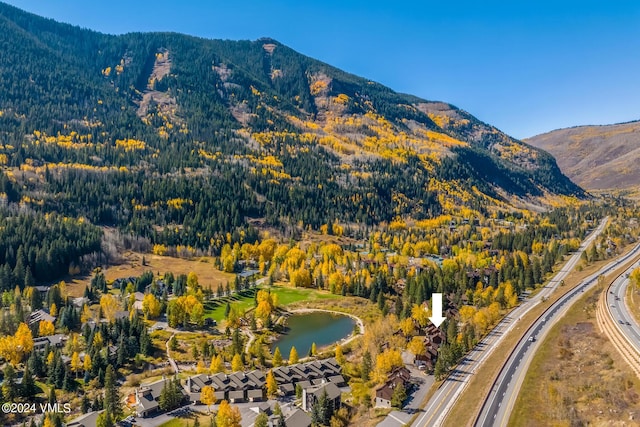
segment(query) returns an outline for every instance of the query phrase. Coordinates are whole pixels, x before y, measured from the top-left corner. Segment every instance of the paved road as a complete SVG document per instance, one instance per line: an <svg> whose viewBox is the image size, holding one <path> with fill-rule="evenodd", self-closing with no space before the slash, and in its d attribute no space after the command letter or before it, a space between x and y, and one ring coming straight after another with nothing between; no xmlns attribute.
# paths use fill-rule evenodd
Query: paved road
<svg viewBox="0 0 640 427"><path fill-rule="evenodd" d="M625 296L629 282L627 275L631 273L636 268L640 267L640 262L636 263L619 278L613 283L607 296L607 305L617 325L629 342L635 349L638 354L640 354L640 327L635 321L628 309Z"/></svg>
<svg viewBox="0 0 640 427"><path fill-rule="evenodd" d="M573 254L562 268L535 297L527 299L514 309L494 327L492 331L465 356L458 365L443 382L442 384L423 408L424 413L416 418L412 426L418 427L429 426L440 426L448 413L468 384L472 376L502 340L506 334L518 325L518 320L544 298L546 299L560 284L574 268L580 260L582 253L604 229L608 221L608 216L601 221L597 228L585 239L579 249Z"/></svg>
<svg viewBox="0 0 640 427"><path fill-rule="evenodd" d="M599 276L611 272L640 253L640 245L637 246L627 254L609 263L597 272L584 279L580 284L549 307L537 321L525 333L503 367L489 394L475 423L476 426L506 426L528 367L538 347L546 334L551 328L565 313L569 308L584 292L597 284Z"/></svg>

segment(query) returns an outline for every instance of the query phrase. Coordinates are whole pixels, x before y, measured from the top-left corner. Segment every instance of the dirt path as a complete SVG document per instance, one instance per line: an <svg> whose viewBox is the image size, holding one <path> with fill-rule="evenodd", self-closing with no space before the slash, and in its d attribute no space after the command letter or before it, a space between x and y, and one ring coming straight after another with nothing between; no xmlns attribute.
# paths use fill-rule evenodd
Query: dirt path
<svg viewBox="0 0 640 427"><path fill-rule="evenodd" d="M255 339L255 335L253 334L249 328L245 328L241 331L244 333L249 337L249 339L246 344L244 349L244 353L248 355L251 345Z"/></svg>
<svg viewBox="0 0 640 427"><path fill-rule="evenodd" d="M179 371L178 366L173 358L171 358L170 353L169 344L171 340L175 335L175 332L167 341L165 345L166 347L167 355L169 363L173 369L176 375L177 373L178 375Z"/></svg>

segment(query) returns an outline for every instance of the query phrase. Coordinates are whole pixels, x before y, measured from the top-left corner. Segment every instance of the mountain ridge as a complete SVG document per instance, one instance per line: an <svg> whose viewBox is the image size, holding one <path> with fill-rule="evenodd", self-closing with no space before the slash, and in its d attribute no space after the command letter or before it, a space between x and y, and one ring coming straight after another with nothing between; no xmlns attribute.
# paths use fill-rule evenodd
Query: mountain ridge
<svg viewBox="0 0 640 427"><path fill-rule="evenodd" d="M553 154L557 158L558 164L563 171L580 185L592 190L627 189L640 185L640 176L635 165L640 157L640 121L636 120L608 125L587 125L555 130L529 138L526 141Z"/></svg>
<svg viewBox="0 0 640 427"><path fill-rule="evenodd" d="M23 186L33 208L85 217L97 224L114 225L155 240L199 244L238 229L247 229L247 220L263 220L272 226L316 229L335 222L375 225L401 218L419 220L466 208L481 212L527 202L544 203L548 197L585 196L581 189L563 175L550 155L505 134L450 104L398 93L378 83L354 75L301 54L271 38L248 41L211 40L175 33L135 33L108 35L41 18L0 3L0 42L6 54L0 57L0 135L6 170ZM207 216L221 209L232 212L212 219Z"/></svg>

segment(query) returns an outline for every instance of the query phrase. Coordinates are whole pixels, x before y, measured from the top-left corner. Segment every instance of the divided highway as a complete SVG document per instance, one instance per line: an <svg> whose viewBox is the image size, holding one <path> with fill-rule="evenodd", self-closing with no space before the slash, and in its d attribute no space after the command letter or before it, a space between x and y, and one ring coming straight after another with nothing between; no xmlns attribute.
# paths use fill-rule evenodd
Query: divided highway
<svg viewBox="0 0 640 427"><path fill-rule="evenodd" d="M544 336L558 319L562 317L568 309L579 297L584 292L597 284L599 276L609 273L628 261L640 254L640 245L636 245L628 254L609 263L597 272L586 278L577 286L558 300L545 311L527 331L521 339L503 367L490 392L475 423L476 426L506 426L528 367Z"/></svg>
<svg viewBox="0 0 640 427"><path fill-rule="evenodd" d="M631 267L620 277L612 284L606 296L608 310L618 328L627 340L634 348L636 352L640 355L640 326L634 321L633 317L629 311L625 299L627 288L630 282L628 276L634 269L640 267L640 260Z"/></svg>
<svg viewBox="0 0 640 427"><path fill-rule="evenodd" d="M563 267L537 295L524 301L497 324L488 335L467 354L445 380L423 408L424 413L417 417L412 426L416 427L429 426L440 426L448 413L466 387L472 376L489 356L509 331L517 325L517 320L523 316L544 298L545 299L557 288L574 268L580 260L582 253L603 231L608 221L608 216L602 220L597 228L589 234L580 247L569 259Z"/></svg>

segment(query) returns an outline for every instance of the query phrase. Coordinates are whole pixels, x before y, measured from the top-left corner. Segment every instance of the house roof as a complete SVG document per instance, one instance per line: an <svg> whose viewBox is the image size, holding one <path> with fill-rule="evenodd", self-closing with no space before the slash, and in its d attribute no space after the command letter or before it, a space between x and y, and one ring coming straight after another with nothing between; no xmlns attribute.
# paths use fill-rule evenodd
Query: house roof
<svg viewBox="0 0 640 427"><path fill-rule="evenodd" d="M381 398L387 400L391 400L393 393L393 389L388 382L384 384L376 389L376 396L377 398Z"/></svg>
<svg viewBox="0 0 640 427"><path fill-rule="evenodd" d="M114 319L117 320L121 319L125 319L129 318L129 311L121 310L120 311L116 311L114 315Z"/></svg>
<svg viewBox="0 0 640 427"><path fill-rule="evenodd" d="M263 412L269 414L271 413L271 408L268 402L261 402L251 407L250 409L258 413Z"/></svg>
<svg viewBox="0 0 640 427"><path fill-rule="evenodd" d="M201 375L192 376L188 378L185 384L185 387L188 392L200 392L204 386L211 384L211 379L207 376L203 374L199 374Z"/></svg>
<svg viewBox="0 0 640 427"><path fill-rule="evenodd" d="M229 392L229 398L232 399L244 399L244 391L242 390L235 390Z"/></svg>
<svg viewBox="0 0 640 427"><path fill-rule="evenodd" d="M405 382L410 380L411 376L410 372L406 367L402 366L403 367L397 367L391 371L391 372L388 376L389 379L398 378L400 378Z"/></svg>
<svg viewBox="0 0 640 427"><path fill-rule="evenodd" d="M303 411L298 409L291 413L285 420L286 427L310 427L312 423L311 417Z"/></svg>
<svg viewBox="0 0 640 427"><path fill-rule="evenodd" d="M153 397L150 393L146 393L141 396L140 395L138 399L139 401L138 408L142 410L143 411L147 411L158 407L160 405L159 404Z"/></svg>
<svg viewBox="0 0 640 427"><path fill-rule="evenodd" d="M293 384L291 383L281 383L283 384L279 384L279 388L284 392L293 392L295 389Z"/></svg>
<svg viewBox="0 0 640 427"><path fill-rule="evenodd" d="M341 375L335 375L328 378L328 379L331 383L338 384L343 384L346 382L343 376Z"/></svg>
<svg viewBox="0 0 640 427"><path fill-rule="evenodd" d="M57 334L44 337L38 337L33 339L34 347L38 347L42 346L43 348L48 343L53 346L59 346L63 344L68 338L68 336L64 334Z"/></svg>
<svg viewBox="0 0 640 427"><path fill-rule="evenodd" d="M253 389L247 391L247 396L248 398L252 398L263 397L263 390L261 389Z"/></svg>
<svg viewBox="0 0 640 427"><path fill-rule="evenodd" d="M307 393L311 394L318 398L319 398L325 390L327 394L327 397L331 400L341 397L341 392L339 388L333 383L326 383L318 386L312 386L306 389Z"/></svg>
<svg viewBox="0 0 640 427"><path fill-rule="evenodd" d="M297 385L301 386L304 389L312 386L312 383L309 381L305 380L297 383Z"/></svg>
<svg viewBox="0 0 640 427"><path fill-rule="evenodd" d="M33 312L29 315L28 324L31 325L41 321L48 321L54 323L56 319L56 317L51 315L45 311L41 309L40 309Z"/></svg>
<svg viewBox="0 0 640 427"><path fill-rule="evenodd" d="M104 409L99 411L91 412L82 415L72 420L65 425L68 427L96 427L97 423L97 419L100 413L104 412Z"/></svg>
<svg viewBox="0 0 640 427"><path fill-rule="evenodd" d="M255 370L248 373L247 374L248 379L249 377L250 382L254 384L257 387L261 387L266 383L265 374L259 370Z"/></svg>
<svg viewBox="0 0 640 427"><path fill-rule="evenodd" d="M139 403L138 407L145 411L156 408L159 405L158 400L162 391L166 383L172 379L165 378L148 384L141 385L137 392L138 396Z"/></svg>

